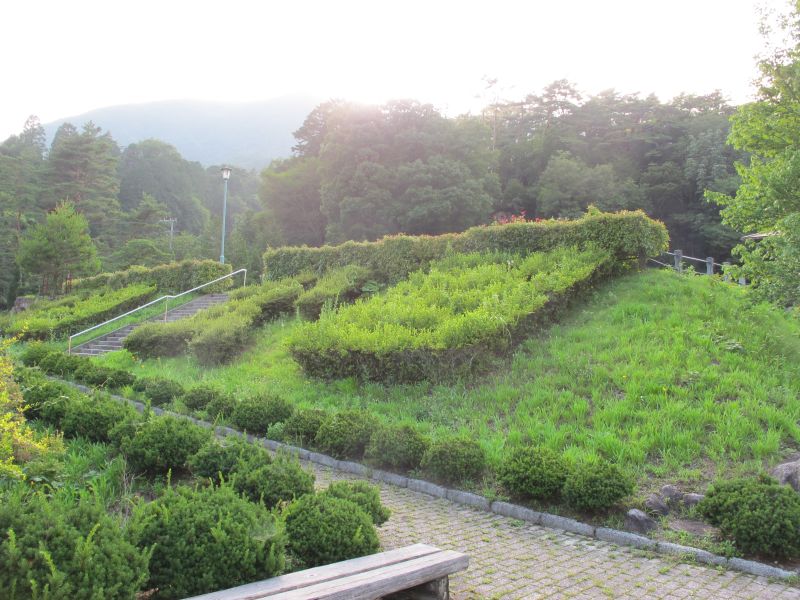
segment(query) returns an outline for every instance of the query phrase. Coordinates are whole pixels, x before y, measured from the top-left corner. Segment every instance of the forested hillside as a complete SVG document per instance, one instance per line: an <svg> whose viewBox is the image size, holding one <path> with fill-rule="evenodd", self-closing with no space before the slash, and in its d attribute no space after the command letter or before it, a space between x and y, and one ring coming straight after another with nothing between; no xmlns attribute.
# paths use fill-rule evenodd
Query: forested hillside
<svg viewBox="0 0 800 600"><path fill-rule="evenodd" d="M315 107L296 132L291 157L275 161L260 174L234 166L228 189L226 260L260 274L262 253L268 246L337 243L349 240L373 240L388 234L442 234L496 221L578 217L592 204L603 210L638 209L666 223L674 246L698 256L726 258L739 235L720 224L719 208L703 199L705 189L731 195L739 184L733 162L744 156L726 144L732 109L718 92L705 96L681 96L664 103L653 96L623 95L610 91L585 98L567 81L558 81L518 101L488 105L480 114L450 118L432 106L408 99L371 107L334 99ZM67 279L139 264L149 266L175 260L219 257L223 186L219 165L207 166L187 160L174 146L156 139L137 140L122 147L112 133L90 122L82 126L62 123L48 147L46 131L36 118L30 118L21 133L0 144L0 205L2 209L0 272L0 301L7 307L18 294L43 291L43 264L32 256L68 256L71 262L62 269ZM74 222L65 219L69 206L52 223L70 223L74 249L53 251L45 217L64 202L74 208ZM240 156L232 147L225 156ZM28 252L19 251L28 239Z"/></svg>

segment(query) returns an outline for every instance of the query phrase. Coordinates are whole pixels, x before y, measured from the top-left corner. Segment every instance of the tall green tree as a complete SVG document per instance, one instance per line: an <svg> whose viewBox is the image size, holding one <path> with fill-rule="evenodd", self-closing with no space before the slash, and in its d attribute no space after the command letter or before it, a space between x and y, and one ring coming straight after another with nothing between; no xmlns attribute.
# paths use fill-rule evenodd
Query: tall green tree
<svg viewBox="0 0 800 600"><path fill-rule="evenodd" d="M120 185L117 169L120 152L119 148L109 133L89 122L79 131L67 122L57 130L48 157L46 174L48 207L52 208L62 202L69 202L88 220L92 235L102 247L114 247L118 228L122 215L117 197Z"/></svg>
<svg viewBox="0 0 800 600"><path fill-rule="evenodd" d="M89 234L89 225L87 219L76 211L75 207L69 203L62 203L47 215L45 221L30 228L21 239L17 259L19 268L40 278L40 292L55 295L61 293L63 285L70 278L93 273L99 268L96 248Z"/></svg>
<svg viewBox="0 0 800 600"><path fill-rule="evenodd" d="M318 246L324 242L326 221L321 209L319 157L314 156L304 156L285 160L275 161L261 173L261 183L260 196L261 200L271 213L287 244Z"/></svg>
<svg viewBox="0 0 800 600"><path fill-rule="evenodd" d="M794 43L788 48L779 49L759 63L760 73L758 100L739 108L733 117L729 141L737 149L749 153L749 161L736 164L742 183L733 196L711 191L706 195L709 199L724 207L721 213L724 223L741 232L766 234L763 239L746 241L733 249L742 261L741 274L750 279L756 292L764 297L786 306L800 304L800 2L794 2L792 13L784 20L784 27Z"/></svg>

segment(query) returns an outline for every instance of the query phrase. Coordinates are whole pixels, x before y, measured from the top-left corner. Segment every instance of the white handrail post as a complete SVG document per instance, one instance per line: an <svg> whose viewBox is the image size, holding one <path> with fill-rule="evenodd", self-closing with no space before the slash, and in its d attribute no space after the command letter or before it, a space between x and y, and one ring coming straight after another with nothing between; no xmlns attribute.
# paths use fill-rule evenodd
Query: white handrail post
<svg viewBox="0 0 800 600"><path fill-rule="evenodd" d="M723 274L724 272L723 280L727 282L731 281L730 280L730 275L728 271L728 267L730 267L731 262L725 261L723 264Z"/></svg>
<svg viewBox="0 0 800 600"><path fill-rule="evenodd" d="M676 249L674 254L675 258L674 257L675 265L675 270L680 273L682 272L682 250Z"/></svg>
<svg viewBox="0 0 800 600"><path fill-rule="evenodd" d="M714 264L713 257L707 257L706 260L706 265L707 275L713 275L714 273Z"/></svg>
<svg viewBox="0 0 800 600"><path fill-rule="evenodd" d="M247 271L245 268L243 275L243 287L246 287L246 283Z"/></svg>
<svg viewBox="0 0 800 600"><path fill-rule="evenodd" d="M165 298L164 304L165 303L164 316L164 320L165 324L167 322L168 302L168 298Z"/></svg>

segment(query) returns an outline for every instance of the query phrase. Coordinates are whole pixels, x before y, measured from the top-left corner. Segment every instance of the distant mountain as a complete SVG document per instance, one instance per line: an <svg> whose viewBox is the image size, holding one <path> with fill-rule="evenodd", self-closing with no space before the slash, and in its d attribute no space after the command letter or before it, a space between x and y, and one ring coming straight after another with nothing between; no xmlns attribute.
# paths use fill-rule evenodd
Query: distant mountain
<svg viewBox="0 0 800 600"><path fill-rule="evenodd" d="M185 159L199 162L205 166L223 164L259 169L269 164L272 159L289 156L294 142L292 132L299 128L307 115L320 102L308 96L292 95L260 102L240 103L229 103L180 100L114 106L97 109L43 125L50 142L59 125L69 122L79 128L89 120L108 131L121 147L149 138L155 138L174 145Z"/></svg>

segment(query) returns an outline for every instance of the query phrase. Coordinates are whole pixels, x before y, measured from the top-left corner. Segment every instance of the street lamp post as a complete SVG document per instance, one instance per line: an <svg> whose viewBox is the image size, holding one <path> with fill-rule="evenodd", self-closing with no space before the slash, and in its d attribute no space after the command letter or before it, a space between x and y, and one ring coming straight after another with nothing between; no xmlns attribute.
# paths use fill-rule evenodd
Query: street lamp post
<svg viewBox="0 0 800 600"><path fill-rule="evenodd" d="M224 181L224 196L222 218L221 245L220 263L223 264L225 263L224 255L225 241L226 221L227 203L227 197L228 181L232 170L228 166L223 166L221 170L222 172L222 177Z"/></svg>

